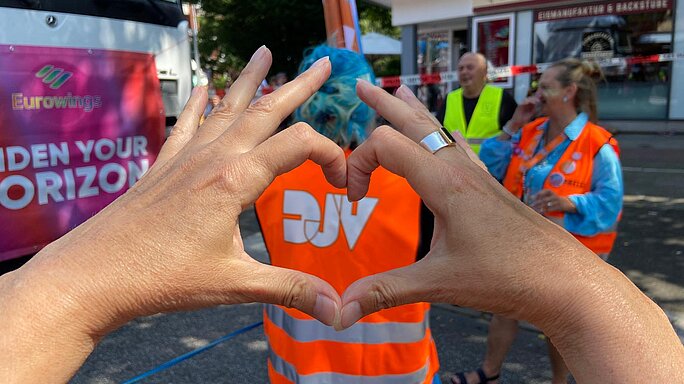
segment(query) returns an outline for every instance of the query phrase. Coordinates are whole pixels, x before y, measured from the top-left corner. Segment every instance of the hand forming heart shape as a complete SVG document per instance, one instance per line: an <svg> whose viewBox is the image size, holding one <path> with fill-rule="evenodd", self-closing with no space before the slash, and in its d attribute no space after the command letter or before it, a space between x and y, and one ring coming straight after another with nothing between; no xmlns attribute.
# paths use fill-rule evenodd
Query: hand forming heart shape
<svg viewBox="0 0 684 384"><path fill-rule="evenodd" d="M24 268L0 278L0 309L7 332L0 332L0 346L13 345L0 367L0 376L17 382L66 381L76 371L102 336L135 317L159 312L234 303L265 302L297 308L326 324L345 329L364 316L384 308L421 301L454 303L533 322L550 336L579 380L604 372L626 378L642 374L645 365L668 378L662 356L678 356L668 370L681 366L681 345L669 334L667 321L625 277L608 266L566 232L521 203L489 176L461 136L455 144L431 154L416 143L441 126L405 86L394 97L361 79L356 86L359 97L395 126L381 126L345 160L343 150L302 122L274 135L277 125L321 86L331 72L329 60L322 59L294 80L250 105L251 99L270 66L271 54L264 46L257 51L215 111L200 126L199 121L207 101L206 89L197 87L152 168L133 188L92 218L41 251ZM260 264L244 252L237 216L255 201L277 175L290 171L308 159L320 164L330 184L347 188L351 201L365 196L372 171L379 166L406 178L435 216L435 230L429 254L416 264L357 280L340 296L325 280L301 272ZM643 351L638 364L632 359L610 359L625 351ZM641 332L620 332L618 325ZM615 331L603 325L615 324Z"/></svg>

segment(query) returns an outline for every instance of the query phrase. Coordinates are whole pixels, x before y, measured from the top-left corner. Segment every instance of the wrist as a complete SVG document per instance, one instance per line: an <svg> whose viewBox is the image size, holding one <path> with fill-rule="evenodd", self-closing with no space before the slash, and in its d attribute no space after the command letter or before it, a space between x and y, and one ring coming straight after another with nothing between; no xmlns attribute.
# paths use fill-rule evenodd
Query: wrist
<svg viewBox="0 0 684 384"><path fill-rule="evenodd" d="M587 250L587 258L576 257L572 263L563 263L571 268L554 274L556 282L566 281L550 300L555 303L550 312L532 322L546 334L559 351L578 382L596 381L601 382L624 382L645 372L638 367L653 367L654 373L661 371L661 364L670 364L678 358L673 357L671 361L662 362L662 356L683 356L681 345L664 313L633 284L628 278ZM622 358L623 351L640 351L631 358ZM575 282L568 286L568 280Z"/></svg>
<svg viewBox="0 0 684 384"><path fill-rule="evenodd" d="M0 377L6 378L8 383L41 382L66 382L75 373L95 347L98 338L94 337L87 326L88 309L69 291L53 271L48 269L52 263L41 260L32 261L19 270L0 277L0 312L3 324L3 331L0 335L0 345L12 347L11 353L7 353L0 364Z"/></svg>
<svg viewBox="0 0 684 384"><path fill-rule="evenodd" d="M510 122L512 121L508 121L502 128L502 131L508 135L512 137L518 132L520 127L519 126L515 126Z"/></svg>

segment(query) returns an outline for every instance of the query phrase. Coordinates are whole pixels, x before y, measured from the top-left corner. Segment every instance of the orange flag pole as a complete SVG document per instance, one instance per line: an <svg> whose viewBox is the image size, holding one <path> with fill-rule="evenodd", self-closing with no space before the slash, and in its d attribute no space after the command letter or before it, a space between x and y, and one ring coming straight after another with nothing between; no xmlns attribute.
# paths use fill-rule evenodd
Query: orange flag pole
<svg viewBox="0 0 684 384"><path fill-rule="evenodd" d="M323 4L325 21L328 45L339 48L344 46L344 32L342 26L342 19L340 13L340 0L322 0Z"/></svg>
<svg viewBox="0 0 684 384"><path fill-rule="evenodd" d="M360 42L360 29L358 25L358 19L355 0L322 0L324 9L324 13L328 45L340 48L345 48L359 52L361 51Z"/></svg>

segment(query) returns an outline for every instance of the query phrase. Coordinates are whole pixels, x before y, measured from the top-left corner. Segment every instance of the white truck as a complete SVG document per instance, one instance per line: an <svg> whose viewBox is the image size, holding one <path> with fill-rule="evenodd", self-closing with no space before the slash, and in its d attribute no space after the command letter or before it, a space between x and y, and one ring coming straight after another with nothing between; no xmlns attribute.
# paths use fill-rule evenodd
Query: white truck
<svg viewBox="0 0 684 384"><path fill-rule="evenodd" d="M192 84L190 30L180 0L0 0L0 155L0 262L32 254L87 219L124 192L139 179L155 159L165 137L165 127L172 127L191 92Z"/></svg>

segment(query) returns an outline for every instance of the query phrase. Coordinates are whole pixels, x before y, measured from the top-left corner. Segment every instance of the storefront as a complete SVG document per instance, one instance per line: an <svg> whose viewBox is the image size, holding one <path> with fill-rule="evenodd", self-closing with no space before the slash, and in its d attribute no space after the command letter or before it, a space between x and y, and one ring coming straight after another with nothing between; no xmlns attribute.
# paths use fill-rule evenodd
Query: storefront
<svg viewBox="0 0 684 384"><path fill-rule="evenodd" d="M462 10L458 19L445 20L435 19L411 24L393 16L407 11L404 1L390 1L394 24L409 30L414 29L415 67L412 73L454 72L458 58L464 50L475 50L484 54L493 66L524 65L549 63L568 57L601 61L604 77L598 85L598 102L599 116L602 121L630 121L634 131L684 130L684 87L672 86L684 81L684 60L665 57L658 60L651 55L666 54L684 55L684 1L669 0L599 1L493 1L473 0L470 14ZM510 90L519 102L532 91L536 82L535 76L522 75L498 80L494 83ZM454 2L436 1L422 1L421 8L430 8L433 15L444 15ZM430 106L430 98L438 99L458 84L452 83L439 84L439 92L425 92L424 101ZM644 121L662 122L659 124L643 124ZM412 43L403 41L404 48ZM463 29L463 18L467 24ZM404 74L410 73L402 68Z"/></svg>
<svg viewBox="0 0 684 384"><path fill-rule="evenodd" d="M472 20L473 32L473 44L493 62L506 63L506 52L497 46L506 45L516 47L516 55L522 59L526 56L531 64L549 63L568 57L600 61L604 77L598 83L598 101L599 117L603 120L665 120L682 118L671 107L672 93L673 63L669 61L654 61L634 62L640 58L673 52L674 30L674 5L672 0L637 0L633 1L609 1L564 5L560 6L546 3L534 3L539 8L508 11L501 6L475 8ZM515 80L515 96L521 96L535 86L535 76ZM507 41L504 40L506 26L511 26ZM520 36L515 36L516 29Z"/></svg>
<svg viewBox="0 0 684 384"><path fill-rule="evenodd" d="M468 0L455 2L451 0L427 0L423 1L405 0L380 0L374 2L392 9L392 24L402 28L402 75L429 75L452 71L461 53L467 51L469 43L467 36L469 25L469 18L472 14L472 2ZM425 84L417 87L416 92L418 97L432 110L436 110L444 103L447 93L455 87L457 83L449 81L429 85Z"/></svg>

